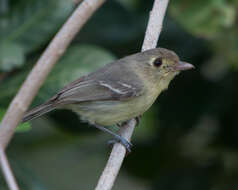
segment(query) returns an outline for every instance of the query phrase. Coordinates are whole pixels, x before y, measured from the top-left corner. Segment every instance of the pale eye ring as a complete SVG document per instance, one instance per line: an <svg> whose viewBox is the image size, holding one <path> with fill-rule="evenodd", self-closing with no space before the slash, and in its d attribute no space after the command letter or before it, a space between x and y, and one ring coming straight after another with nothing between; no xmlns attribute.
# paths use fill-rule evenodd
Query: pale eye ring
<svg viewBox="0 0 238 190"><path fill-rule="evenodd" d="M156 67L160 67L163 63L163 61L161 57L158 57L160 58L156 58L153 62L153 65Z"/></svg>

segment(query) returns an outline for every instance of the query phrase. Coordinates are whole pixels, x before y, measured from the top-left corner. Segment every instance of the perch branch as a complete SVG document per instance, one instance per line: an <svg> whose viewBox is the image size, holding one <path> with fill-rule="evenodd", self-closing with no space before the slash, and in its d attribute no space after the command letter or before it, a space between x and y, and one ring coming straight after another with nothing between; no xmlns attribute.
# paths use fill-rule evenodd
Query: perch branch
<svg viewBox="0 0 238 190"><path fill-rule="evenodd" d="M169 0L155 0L154 3L152 11L150 13L150 17L148 23L144 40L142 48L142 51L148 50L156 47L162 27L163 21ZM126 154L126 150L124 146L118 143L116 143L113 147L112 151L103 172L100 177L97 185L95 189L96 190L110 190L112 187L117 176L123 161ZM134 119L129 122L123 126L121 128L119 132L122 136L128 140L130 140L136 124L135 120Z"/></svg>
<svg viewBox="0 0 238 190"><path fill-rule="evenodd" d="M19 190L19 188L17 184L14 176L11 170L11 168L8 161L5 153L3 149L0 149L0 164L8 185L10 190Z"/></svg>
<svg viewBox="0 0 238 190"><path fill-rule="evenodd" d="M13 135L18 124L21 120L25 112L35 96L39 89L42 84L53 67L57 61L63 54L66 50L72 40L78 32L87 21L92 15L106 0L85 0L77 7L71 16L62 27L53 39L42 55L37 62L18 92L15 97L12 101L0 125L0 158L1 167L5 176L7 182L11 190L17 190L18 188L9 165L7 158L5 154L5 150Z"/></svg>

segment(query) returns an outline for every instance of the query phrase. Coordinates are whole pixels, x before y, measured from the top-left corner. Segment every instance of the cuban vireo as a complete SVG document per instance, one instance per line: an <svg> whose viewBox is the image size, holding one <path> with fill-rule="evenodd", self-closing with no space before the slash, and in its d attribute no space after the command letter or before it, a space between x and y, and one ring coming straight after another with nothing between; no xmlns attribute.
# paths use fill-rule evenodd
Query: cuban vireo
<svg viewBox="0 0 238 190"><path fill-rule="evenodd" d="M111 126L117 124L119 125L124 122L141 115L147 110L148 110L162 91L168 88L170 81L181 71L193 68L193 65L180 61L178 56L172 51L162 48L157 48L127 56L111 63L86 76L84 76L66 86L54 96L46 102L39 106L27 112L23 118L23 122L27 121L40 116L52 110L62 108L70 109L80 115L82 120L86 121L100 129L108 132L112 134L130 151L130 142L116 134L114 134L109 130L102 126Z"/></svg>

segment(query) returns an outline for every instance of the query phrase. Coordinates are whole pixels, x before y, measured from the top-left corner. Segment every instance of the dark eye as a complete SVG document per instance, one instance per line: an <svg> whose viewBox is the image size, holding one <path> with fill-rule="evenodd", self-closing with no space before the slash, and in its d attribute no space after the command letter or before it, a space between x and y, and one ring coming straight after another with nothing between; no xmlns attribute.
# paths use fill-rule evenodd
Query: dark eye
<svg viewBox="0 0 238 190"><path fill-rule="evenodd" d="M153 63L154 66L156 67L160 67L161 66L163 62L162 63L162 58L156 58Z"/></svg>

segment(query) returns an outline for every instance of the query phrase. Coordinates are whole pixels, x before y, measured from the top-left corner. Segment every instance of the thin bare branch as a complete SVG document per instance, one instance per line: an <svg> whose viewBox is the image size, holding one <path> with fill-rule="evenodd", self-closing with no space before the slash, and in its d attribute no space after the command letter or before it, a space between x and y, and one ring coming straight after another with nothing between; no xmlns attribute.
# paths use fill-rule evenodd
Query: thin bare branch
<svg viewBox="0 0 238 190"><path fill-rule="evenodd" d="M96 190L110 190L112 187L116 178L117 174L118 174L123 161L126 154L126 150L124 146L123 147L120 143L116 143L113 147L110 156L102 174L95 189ZM131 120L125 125L120 129L120 135L129 140L130 140L131 137L135 127L136 122L133 118L133 120Z"/></svg>
<svg viewBox="0 0 238 190"><path fill-rule="evenodd" d="M5 177L8 185L9 187L9 189L14 190L19 190L19 188L17 184L14 176L11 169L5 153L3 149L0 149L0 164Z"/></svg>
<svg viewBox="0 0 238 190"><path fill-rule="evenodd" d="M162 27L163 21L169 0L155 0L154 3L152 11L150 12L150 16L142 48L142 51L148 50L156 47ZM97 185L95 189L96 190L110 190L112 187L117 176L125 156L126 155L126 151L124 146L118 143L116 143L113 147L112 151L103 172L100 177ZM121 127L120 131L119 131L122 136L128 140L130 140L131 137L133 133L135 126L136 123L134 119L129 122L123 126Z"/></svg>
<svg viewBox="0 0 238 190"><path fill-rule="evenodd" d="M163 25L163 22L164 18L167 8L169 0L155 0L154 3L152 11L150 12L150 16L147 27L145 35L144 40L142 47L142 51L143 51L154 48L158 45L157 44Z"/></svg>

